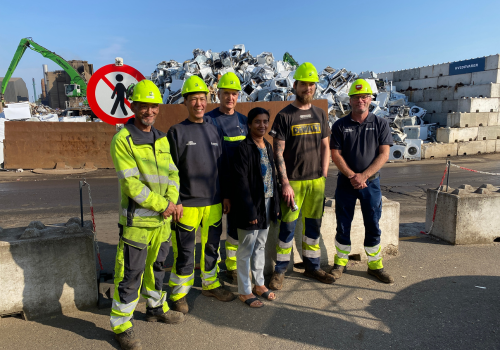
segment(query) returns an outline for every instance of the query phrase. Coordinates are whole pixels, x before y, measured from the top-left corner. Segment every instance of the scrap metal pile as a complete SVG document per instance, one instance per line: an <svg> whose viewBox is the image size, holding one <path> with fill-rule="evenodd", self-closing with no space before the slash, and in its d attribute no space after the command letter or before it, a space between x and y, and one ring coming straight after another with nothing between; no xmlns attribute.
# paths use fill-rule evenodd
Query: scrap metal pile
<svg viewBox="0 0 500 350"><path fill-rule="evenodd" d="M187 60L182 63L172 60L159 63L150 78L158 87L163 96L163 104L179 104L183 102L181 91L185 79L193 75L201 77L210 89L209 102L218 103L217 84L221 76L228 72L234 72L240 80L242 88L238 101L242 102L294 100L295 96L293 92L293 75L299 64L286 52L282 60L276 60L271 52L264 52L254 57L242 44L234 46L230 51L215 52L198 49L193 50L193 58ZM417 152L412 148L413 142L407 140L435 140L435 125L424 124L423 120L426 110L410 103L405 95L397 92L391 82L378 79L376 73L370 72L354 73L345 69L335 69L328 66L319 72L319 81L314 99L327 99L330 126L339 118L347 115L350 111L348 91L353 81L358 78L364 78L371 86L374 98L369 110L379 117L388 119L390 123L397 148L403 150L399 158L395 152L391 159L420 159L420 145Z"/></svg>

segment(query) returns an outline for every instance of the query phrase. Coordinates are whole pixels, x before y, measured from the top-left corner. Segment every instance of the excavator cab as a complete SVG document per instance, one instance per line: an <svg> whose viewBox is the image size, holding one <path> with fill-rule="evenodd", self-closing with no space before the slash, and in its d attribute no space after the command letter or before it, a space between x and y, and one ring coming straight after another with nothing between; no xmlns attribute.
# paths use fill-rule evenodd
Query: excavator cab
<svg viewBox="0 0 500 350"><path fill-rule="evenodd" d="M81 92L80 85L76 84L65 84L65 90L66 96L71 97L76 97L81 95Z"/></svg>

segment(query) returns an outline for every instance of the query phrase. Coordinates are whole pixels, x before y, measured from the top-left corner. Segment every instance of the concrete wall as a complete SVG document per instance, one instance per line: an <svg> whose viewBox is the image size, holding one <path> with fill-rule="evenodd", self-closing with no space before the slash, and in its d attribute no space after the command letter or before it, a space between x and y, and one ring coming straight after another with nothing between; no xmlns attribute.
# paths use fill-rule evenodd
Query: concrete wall
<svg viewBox="0 0 500 350"><path fill-rule="evenodd" d="M382 233L381 242L383 255L396 255L398 251L399 241L399 226L400 204L383 197L382 208L382 215L380 221L380 226ZM335 208L335 199L327 199L321 229L321 237L320 241L321 255L321 265L333 265L334 257L336 253L335 242L336 225ZM351 236L352 246L351 255L357 259L366 260L366 256L363 244L365 230L359 202L358 200L356 208L351 230ZM273 223L270 228L266 248L266 257L265 274L272 274L276 260L276 246L278 241L279 229L279 225ZM292 263L298 263L302 261L302 230L303 226L300 216L295 229L294 241L291 260L292 262L289 266L290 271L293 268Z"/></svg>
<svg viewBox="0 0 500 350"><path fill-rule="evenodd" d="M453 244L486 244L491 243L500 236L500 232L497 227L500 227L500 217L497 215L500 207L500 194L496 187L484 185L485 189L478 190L467 185L462 185L463 189L452 190L451 188L449 192L440 192L438 197L436 215L431 234ZM432 189L428 189L427 194L426 217L426 232L430 229L433 215L434 207L437 191Z"/></svg>
<svg viewBox="0 0 500 350"><path fill-rule="evenodd" d="M16 122L9 121L5 123L5 168L14 169L53 168L57 162L64 162L75 169L81 167L87 162L93 162L97 168L114 168L109 150L111 141L116 131L115 126L102 123L38 123ZM171 126L180 122L187 118L186 106L182 105L160 105L160 111L155 126L159 130L167 132ZM289 104L289 101L279 102L268 102L238 103L236 110L246 115L253 107L262 107L269 111L271 118L271 125L277 113ZM326 100L314 100L313 104L321 108L327 113L328 104ZM208 104L207 112L219 106L215 104ZM265 137L272 142L270 136Z"/></svg>
<svg viewBox="0 0 500 350"><path fill-rule="evenodd" d="M0 236L0 315L24 313L26 319L30 320L54 314L67 313L77 310L95 306L97 302L97 288L93 236L90 232L84 233L65 234L63 229L53 228L47 228L41 231L41 237L23 239L19 238L25 228L4 229Z"/></svg>

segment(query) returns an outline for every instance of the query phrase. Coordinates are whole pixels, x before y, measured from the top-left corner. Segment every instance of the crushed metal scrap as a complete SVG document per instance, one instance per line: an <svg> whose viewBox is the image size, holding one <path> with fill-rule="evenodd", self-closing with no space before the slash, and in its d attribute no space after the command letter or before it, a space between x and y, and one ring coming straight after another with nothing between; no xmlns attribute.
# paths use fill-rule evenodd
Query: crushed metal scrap
<svg viewBox="0 0 500 350"><path fill-rule="evenodd" d="M193 57L181 63L174 60L160 62L152 74L150 78L159 88L163 96L163 104L179 104L183 102L181 91L184 80L193 75L201 77L210 89L209 101L218 104L217 83L221 76L229 71L235 73L240 80L242 88L238 102L273 101L291 101L296 97L293 93L294 73L299 64L289 53L285 53L282 60L276 60L271 52L265 52L253 57L243 44L234 45L231 50L219 52L205 51L198 48L193 51ZM397 92L390 81L378 79L374 72L368 71L357 74L345 69L335 69L329 66L319 72L319 81L314 99L327 99L330 126L338 119L348 114L350 110L348 91L353 81L358 78L364 78L371 86L374 98L369 110L379 117L389 119L395 144L391 149L391 160L420 159L422 141L426 140L435 141L436 128L434 124L424 124L423 118L427 110L408 102L406 95Z"/></svg>

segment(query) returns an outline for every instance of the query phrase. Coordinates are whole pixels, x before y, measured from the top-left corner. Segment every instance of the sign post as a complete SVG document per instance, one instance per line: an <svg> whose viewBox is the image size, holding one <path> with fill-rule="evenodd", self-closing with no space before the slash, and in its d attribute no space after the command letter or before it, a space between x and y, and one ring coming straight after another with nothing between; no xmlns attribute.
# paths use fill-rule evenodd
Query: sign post
<svg viewBox="0 0 500 350"><path fill-rule="evenodd" d="M126 91L129 85L133 83L137 83L145 78L139 71L132 67L127 65L119 66L111 64L102 67L93 74L88 84L87 91L87 99L90 107L96 116L104 122L113 125L126 123L128 119L132 118L134 115L130 108L130 102L126 98Z"/></svg>

